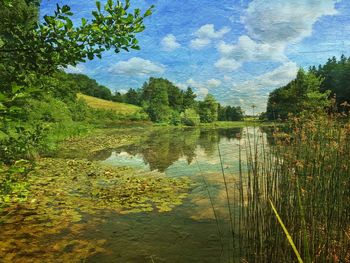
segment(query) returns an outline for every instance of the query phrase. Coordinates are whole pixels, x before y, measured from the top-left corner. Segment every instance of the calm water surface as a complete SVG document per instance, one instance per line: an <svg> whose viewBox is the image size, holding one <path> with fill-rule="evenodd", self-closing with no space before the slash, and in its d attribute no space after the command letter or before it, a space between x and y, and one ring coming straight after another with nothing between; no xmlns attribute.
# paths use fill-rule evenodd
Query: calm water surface
<svg viewBox="0 0 350 263"><path fill-rule="evenodd" d="M164 128L142 131L141 138L138 143L114 149L105 149L92 155L90 159L107 165L133 167L141 173L159 173L163 176L172 178L185 177L190 178L191 186L188 195L181 205L176 206L171 212L146 212L123 215L111 209L89 210L80 210L86 203L73 203L68 199L63 199L53 194L40 212L35 208L21 210L16 208L8 214L5 223L0 228L4 235L0 236L0 263L2 253L6 253L7 258L15 258L15 261L8 260L3 262L96 262L107 263L114 262L126 263L157 262L233 262L233 258L239 258L233 247L226 193L223 177L224 172L231 204L233 223L238 224L239 194L240 183L238 174L239 168L239 151L244 159L247 152L246 145L247 140L253 141L257 138L266 138L265 134L258 128L251 127L242 129L176 129ZM60 173L58 168L43 185L42 191L49 191L42 197L49 196L52 190L45 190L45 186L52 180L57 180L57 187L64 185L60 181L65 180L65 174ZM69 222L57 221L59 225L54 227L45 216L53 214L57 220L64 218L65 212L69 218L75 218ZM57 195L64 195L71 190L59 189ZM60 200L66 200L65 208L58 209ZM79 185L69 194L74 195L75 190L79 196ZM91 179L86 179L83 184L88 187ZM34 220L40 213L39 222ZM30 202L38 202L34 197ZM140 130L136 134L140 137Z"/></svg>
<svg viewBox="0 0 350 263"><path fill-rule="evenodd" d="M175 129L161 130L149 133L141 143L115 149L106 149L95 154L92 159L99 160L109 165L132 167L149 171L157 170L170 177L187 176L191 178L194 184L186 201L171 212L163 213L156 212L125 215L105 215L106 222L100 226L93 235L102 238L108 237L107 247L111 254L101 254L89 259L88 262L232 262L232 239L229 226L229 218L226 194L221 170L223 166L227 181L232 204L238 201L239 144L241 144L242 154L245 155L244 146L248 133L252 139L254 135L261 134L257 128L237 129ZM222 167L221 165L219 151L222 159ZM234 216L233 220L239 220ZM238 139L242 135L242 139Z"/></svg>

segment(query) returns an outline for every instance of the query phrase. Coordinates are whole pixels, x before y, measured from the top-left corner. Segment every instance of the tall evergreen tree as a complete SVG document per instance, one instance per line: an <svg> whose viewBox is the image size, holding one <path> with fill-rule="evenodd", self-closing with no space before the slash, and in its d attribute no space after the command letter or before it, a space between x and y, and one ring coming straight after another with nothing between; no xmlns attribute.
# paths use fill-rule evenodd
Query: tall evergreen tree
<svg viewBox="0 0 350 263"><path fill-rule="evenodd" d="M204 101L199 103L199 113L201 122L208 123L210 123L216 121L218 118L218 104L215 98L210 94L209 94L205 97Z"/></svg>
<svg viewBox="0 0 350 263"><path fill-rule="evenodd" d="M185 92L184 91L183 98L183 107L184 109L191 108L195 108L196 104L195 98L196 100L196 95L190 87L189 86Z"/></svg>

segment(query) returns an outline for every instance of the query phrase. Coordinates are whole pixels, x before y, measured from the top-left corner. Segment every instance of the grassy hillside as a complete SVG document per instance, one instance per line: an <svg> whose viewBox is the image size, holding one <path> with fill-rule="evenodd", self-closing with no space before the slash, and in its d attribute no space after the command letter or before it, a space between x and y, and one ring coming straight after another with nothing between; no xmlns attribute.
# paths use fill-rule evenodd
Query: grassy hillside
<svg viewBox="0 0 350 263"><path fill-rule="evenodd" d="M84 99L89 106L93 108L100 109L113 110L118 113L125 115L130 115L140 111L141 109L142 108L134 105L123 103L109 101L97 98L79 93L78 92L77 97L80 98Z"/></svg>

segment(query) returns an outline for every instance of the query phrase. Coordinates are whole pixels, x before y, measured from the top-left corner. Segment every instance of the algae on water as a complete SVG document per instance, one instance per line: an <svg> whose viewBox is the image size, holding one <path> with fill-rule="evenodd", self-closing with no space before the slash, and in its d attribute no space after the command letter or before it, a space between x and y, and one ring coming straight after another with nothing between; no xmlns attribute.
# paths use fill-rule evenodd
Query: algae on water
<svg viewBox="0 0 350 263"><path fill-rule="evenodd" d="M181 203L186 196L190 186L190 180L186 178L169 178L158 172L141 172L127 167L111 167L84 160L77 160L53 158L45 158L39 160L34 171L28 175L29 193L27 200L21 203L15 203L4 208L0 215L2 222L0 226L1 233L0 242L1 254L6 255L5 262L27 262L31 258L43 258L43 253L48 262L55 262L55 256L69 260L74 250L74 258L84 258L106 250L103 247L105 240L89 240L83 237L83 233L88 228L93 228L95 224L100 224L101 217L90 216L108 211L122 214L157 211L162 212L170 211ZM87 215L90 220L85 220Z"/></svg>

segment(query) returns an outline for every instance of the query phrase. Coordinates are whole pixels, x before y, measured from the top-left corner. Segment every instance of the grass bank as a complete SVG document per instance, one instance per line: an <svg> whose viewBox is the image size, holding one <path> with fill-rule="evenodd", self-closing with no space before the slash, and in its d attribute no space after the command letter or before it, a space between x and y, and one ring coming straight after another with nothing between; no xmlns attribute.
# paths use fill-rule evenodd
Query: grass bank
<svg viewBox="0 0 350 263"><path fill-rule="evenodd" d="M142 109L143 108L133 105L129 104L110 101L86 95L79 93L78 92L77 97L78 99L82 99L91 107L96 109L111 110L116 112L114 113L125 115L131 115L141 111Z"/></svg>

